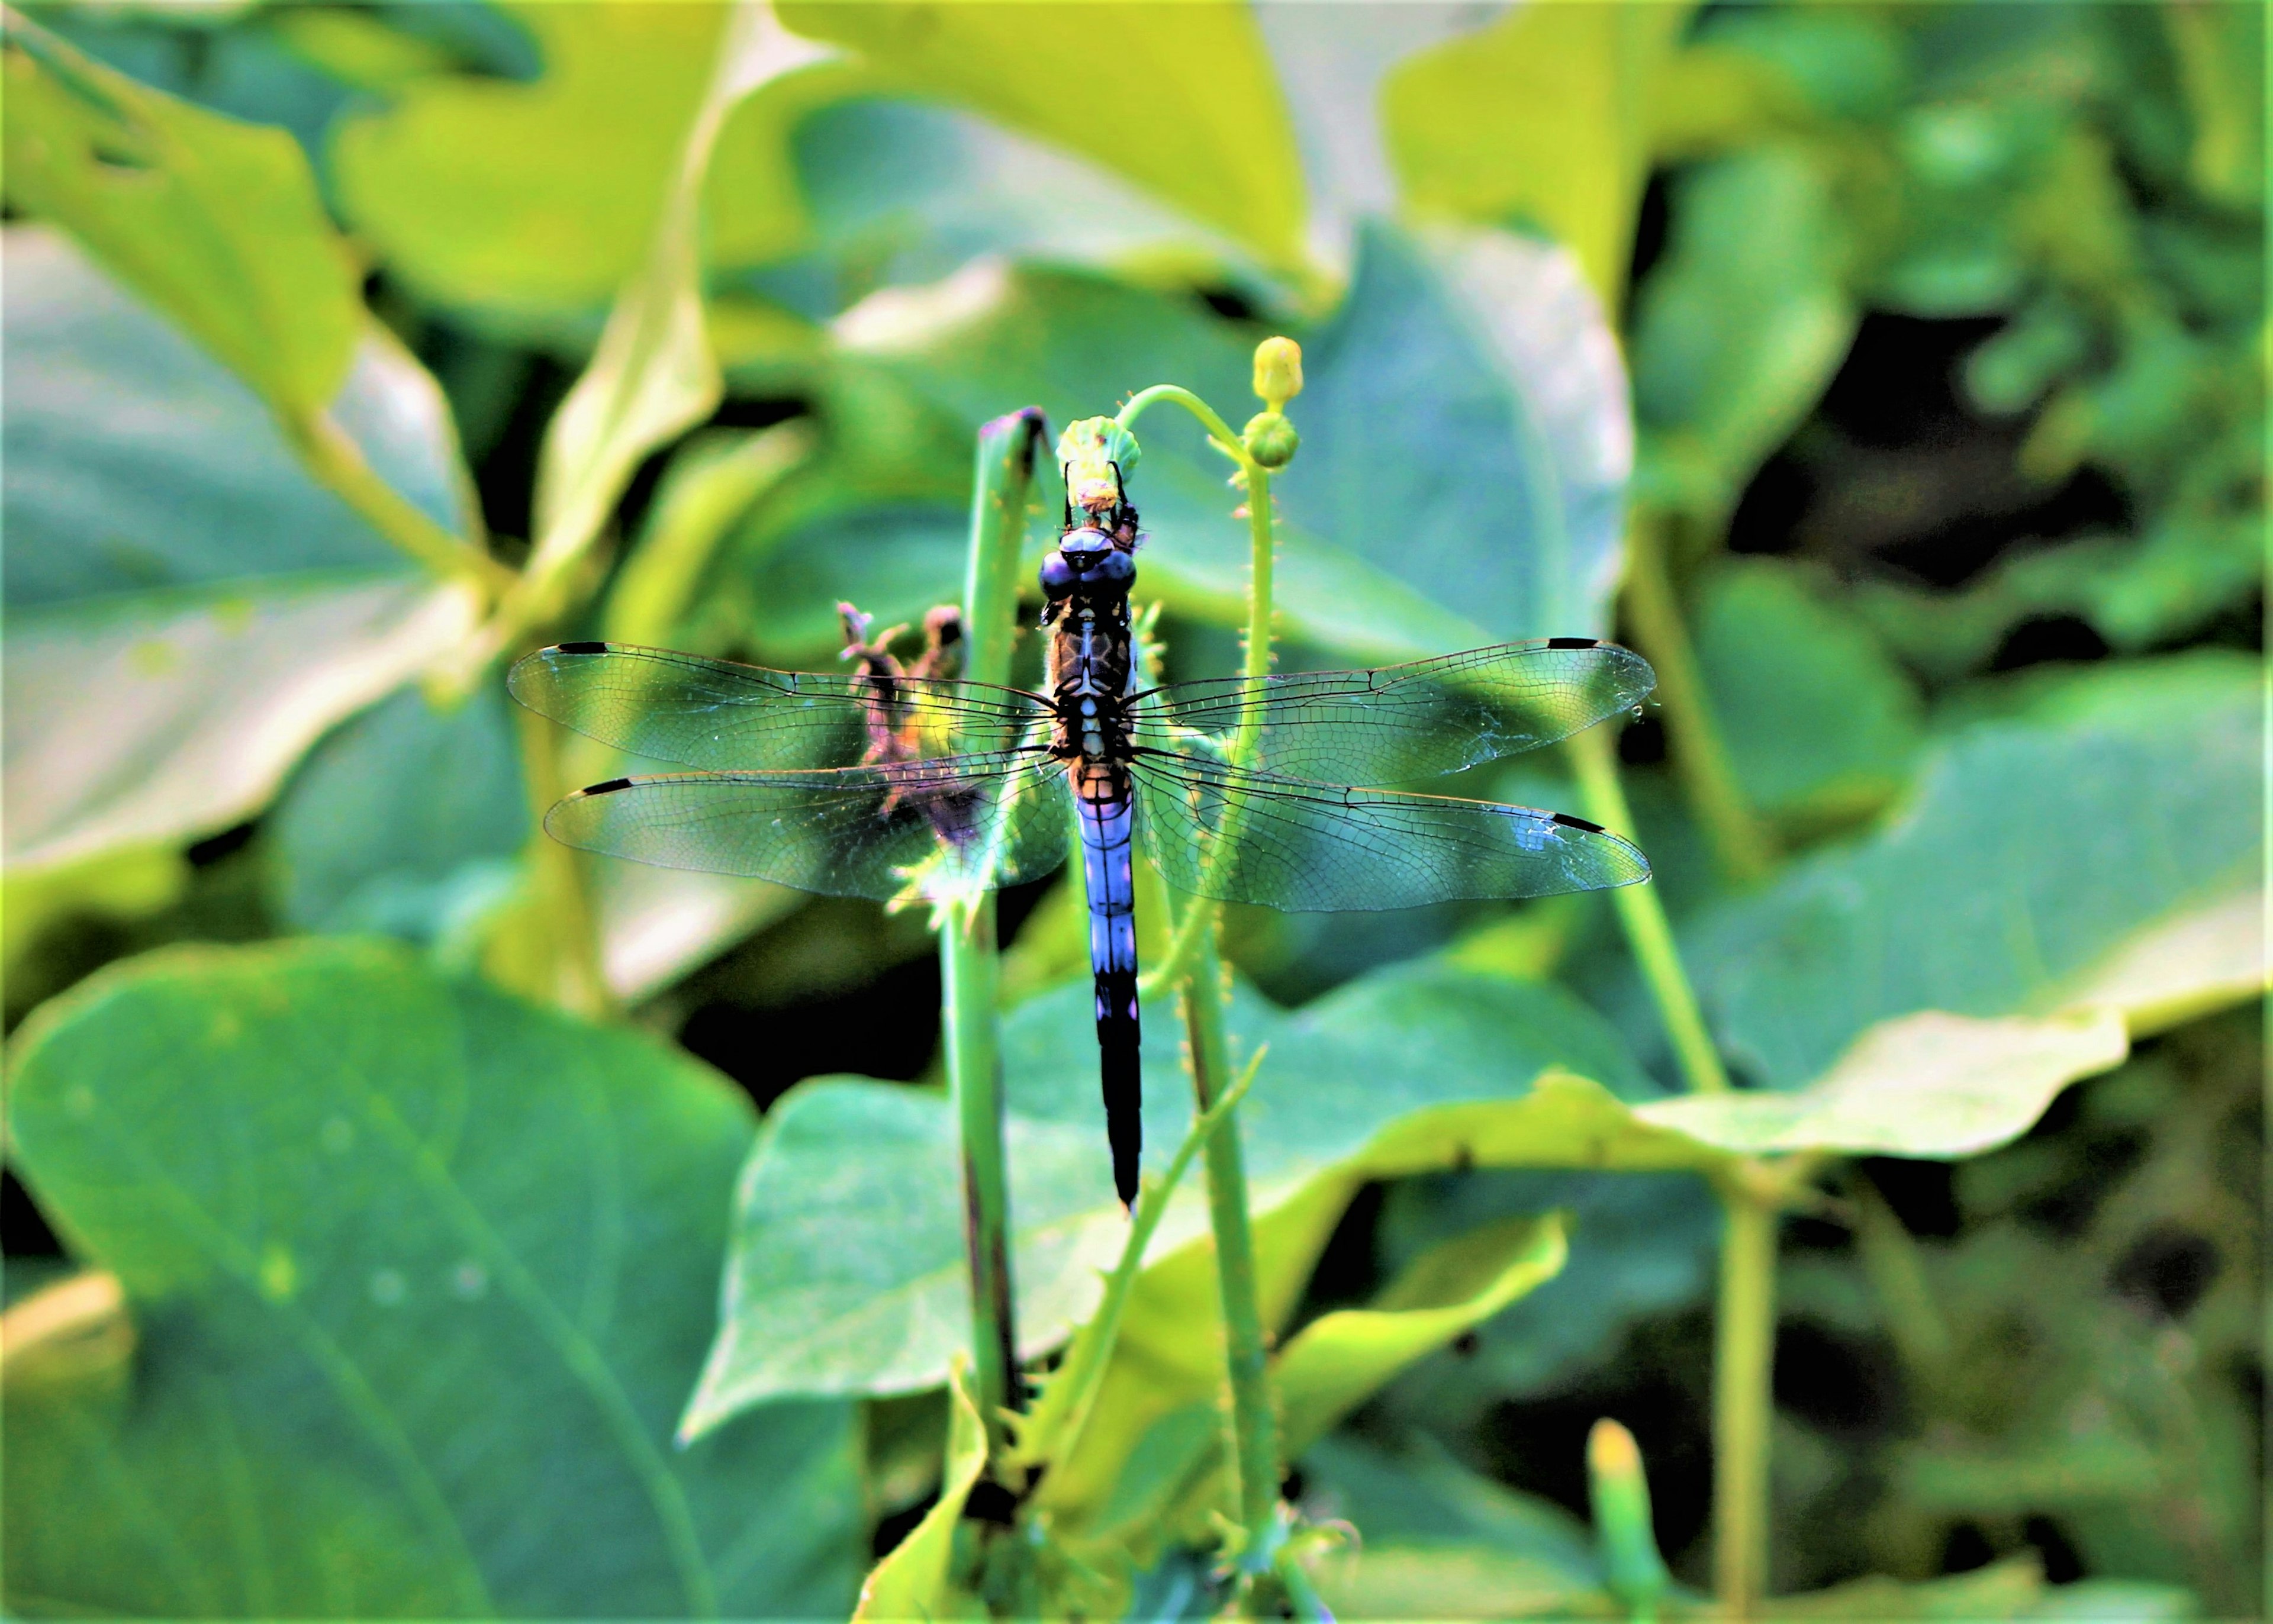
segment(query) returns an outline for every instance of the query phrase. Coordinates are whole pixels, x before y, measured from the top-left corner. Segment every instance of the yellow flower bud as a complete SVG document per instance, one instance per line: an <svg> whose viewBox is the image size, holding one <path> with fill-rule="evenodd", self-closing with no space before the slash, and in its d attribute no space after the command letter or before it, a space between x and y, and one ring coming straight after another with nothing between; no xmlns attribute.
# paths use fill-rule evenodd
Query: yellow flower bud
<svg viewBox="0 0 2273 1624"><path fill-rule="evenodd" d="M1254 359L1253 390L1273 414L1282 411L1287 403L1301 393L1303 386L1301 349L1293 340L1281 336L1267 339L1257 347Z"/></svg>

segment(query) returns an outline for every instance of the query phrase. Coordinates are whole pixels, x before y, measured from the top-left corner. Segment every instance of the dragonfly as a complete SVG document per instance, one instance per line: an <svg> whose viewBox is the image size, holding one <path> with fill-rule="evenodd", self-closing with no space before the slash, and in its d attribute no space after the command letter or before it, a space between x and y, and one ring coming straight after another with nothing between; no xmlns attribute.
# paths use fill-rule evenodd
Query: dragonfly
<svg viewBox="0 0 2273 1624"><path fill-rule="evenodd" d="M527 655L509 672L510 692L527 707L608 745L694 771L611 779L571 794L550 809L544 827L567 846L663 866L761 878L813 893L909 903L1031 881L1076 856L1085 889L1100 1077L1115 1191L1126 1207L1138 1194L1141 1053L1133 852L1139 843L1168 886L1196 897L1297 911L1371 911L1469 899L1519 898L1626 886L1650 877L1642 852L1593 822L1564 813L1399 789L1552 743L1638 706L1655 685L1648 662L1617 644L1575 636L1508 644L1386 667L1146 684L1131 617L1138 515L1118 490L1093 508L1072 508L1039 573L1047 671L1040 692L967 681L952 675L958 622L952 609L932 611L924 655L904 668L848 605L846 672L783 671L615 642L566 642Z"/></svg>

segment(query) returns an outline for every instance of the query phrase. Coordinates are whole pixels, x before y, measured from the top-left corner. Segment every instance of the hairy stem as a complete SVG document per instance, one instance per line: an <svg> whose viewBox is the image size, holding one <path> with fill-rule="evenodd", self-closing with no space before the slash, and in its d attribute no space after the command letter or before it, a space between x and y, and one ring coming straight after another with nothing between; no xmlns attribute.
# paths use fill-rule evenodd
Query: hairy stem
<svg viewBox="0 0 2273 1624"><path fill-rule="evenodd" d="M940 936L947 1064L960 1140L973 1334L973 1374L992 1462L1002 1462L1009 1448L1003 1415L1022 1406L1011 1272L1010 1220L998 1026L1000 972L995 898L988 893L952 905ZM973 680L1001 684L1008 675L1016 615L1016 580L1036 451L1045 428L1039 410L1030 408L986 424L979 437L964 596L964 670Z"/></svg>
<svg viewBox="0 0 2273 1624"><path fill-rule="evenodd" d="M1268 1345L1261 1315L1242 1145L1235 1121L1227 1121L1209 1136L1204 1152L1220 1306L1225 1325L1227 1364L1233 1402L1231 1433L1244 1540L1239 1565L1253 1578L1258 1561L1266 1567L1279 1481L1277 1418L1268 1378ZM1182 1004L1191 1061L1196 1107L1201 1113L1210 1110L1233 1077L1223 997L1224 975L1211 937L1204 939L1182 989ZM1195 903L1212 916L1213 905Z"/></svg>
<svg viewBox="0 0 2273 1624"><path fill-rule="evenodd" d="M1278 1422L1267 1366L1267 1342L1260 1308L1242 1149L1235 1118L1212 1134L1204 1151L1232 1403L1232 1433L1243 1543L1238 1563L1251 1580L1269 1565L1279 1477ZM1180 985L1198 1111L1207 1111L1232 1076L1225 1012L1225 978L1213 946L1220 904L1196 897L1186 909L1163 968L1163 979ZM1254 678L1271 670L1274 548L1269 474L1249 455L1242 441L1203 400L1178 385L1162 385L1142 391L1123 408L1117 421L1126 429L1155 400L1173 400L1199 420L1217 448L1237 462L1245 477L1251 543L1250 588L1242 674ZM1256 722L1249 715L1234 739L1230 758L1242 766L1253 756ZM1228 849L1236 831L1227 824L1217 849Z"/></svg>
<svg viewBox="0 0 2273 1624"><path fill-rule="evenodd" d="M1774 866L1776 843L1757 816L1737 778L1701 678L1686 625L1677 602L1666 565L1662 518L1638 510L1628 528L1628 557L1623 602L1637 640L1659 674L1658 696L1669 717L1668 746L1692 809L1704 828L1721 867L1731 879L1749 885L1765 878Z"/></svg>

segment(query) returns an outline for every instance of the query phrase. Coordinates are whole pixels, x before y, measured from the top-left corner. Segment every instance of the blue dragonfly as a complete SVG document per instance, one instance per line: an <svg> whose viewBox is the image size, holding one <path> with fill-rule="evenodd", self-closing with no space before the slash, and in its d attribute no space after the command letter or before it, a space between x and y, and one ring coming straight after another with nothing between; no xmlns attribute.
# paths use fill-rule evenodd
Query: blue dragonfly
<svg viewBox="0 0 2273 1624"><path fill-rule="evenodd" d="M1617 645L1577 637L1490 647L1386 668L1144 685L1130 621L1137 514L1119 494L1094 512L1074 509L1040 572L1047 674L1040 692L957 680L949 673L958 627L952 609L932 612L925 655L905 669L847 605L848 672L784 672L616 642L567 642L528 655L509 673L510 692L526 707L607 745L695 771L609 780L567 796L546 815L547 832L572 847L664 866L761 878L810 892L904 902L1034 880L1078 852L1088 902L1102 1087L1115 1187L1124 1205L1137 1194L1140 1049L1132 850L1138 842L1168 885L1192 895L1294 911L1367 911L1466 899L1527 897L1624 886L1649 878L1642 853L1593 823L1560 812L1384 789L1456 772L1561 739L1639 704L1655 681L1647 661Z"/></svg>

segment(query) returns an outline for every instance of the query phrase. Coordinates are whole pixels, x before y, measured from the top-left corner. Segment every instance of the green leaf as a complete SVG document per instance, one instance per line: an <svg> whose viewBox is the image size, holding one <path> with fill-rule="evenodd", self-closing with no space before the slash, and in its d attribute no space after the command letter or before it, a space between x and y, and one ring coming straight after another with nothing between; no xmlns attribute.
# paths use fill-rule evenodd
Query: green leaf
<svg viewBox="0 0 2273 1624"><path fill-rule="evenodd" d="M267 887L279 921L296 930L332 932L371 932L426 943L459 934L514 881L513 860L528 837L530 819L514 729L501 688L485 688L455 707L441 710L419 690L407 687L335 730L310 752L282 792L265 829L270 844Z"/></svg>
<svg viewBox="0 0 2273 1624"><path fill-rule="evenodd" d="M1159 281L1164 271L1253 281L1252 262L1220 236L1106 169L972 114L919 99L862 95L819 109L799 124L793 138L799 179L813 223L814 248L800 258L754 275L753 282L817 317L831 316L877 288L934 283L985 255L1056 265L1123 268L1140 280Z"/></svg>
<svg viewBox="0 0 2273 1624"><path fill-rule="evenodd" d="M1531 5L1515 8L1488 29L1455 40L1399 65L1384 83L1381 102L1390 152L1408 204L1416 211L1492 223L1532 223L1572 248L1601 298L1616 304L1623 289L1634 220L1646 173L1650 116L1655 86L1692 8L1677 4L1643 7Z"/></svg>
<svg viewBox="0 0 2273 1624"><path fill-rule="evenodd" d="M2123 1059L2129 1047L2123 1016L2114 1009L2100 1008L2048 1017L1984 1020L1930 1011L1879 1023L1868 1029L1830 1070L1799 1092L1748 1091L1714 1096L1694 1095L1651 1104L1637 1114L1734 1152L1757 1154L1834 1147L1850 1154L1947 1157L1973 1155L2010 1141L2033 1124L2057 1093L2073 1080L2110 1069Z"/></svg>
<svg viewBox="0 0 2273 1624"><path fill-rule="evenodd" d="M559 596L646 455L709 415L724 393L723 376L704 322L701 258L703 191L729 114L750 94L821 59L826 53L783 32L766 0L740 0L727 14L709 86L698 102L674 167L666 172L645 263L618 294L592 359L552 416L540 449L534 500L534 544L517 598L499 634L510 639L559 612ZM505 651L484 647L483 659Z"/></svg>
<svg viewBox="0 0 2273 1624"><path fill-rule="evenodd" d="M58 223L137 293L171 318L284 415L314 415L328 406L346 378L364 326L357 268L329 222L300 146L284 131L241 123L154 91L94 62L11 11L4 45L7 198L16 208Z"/></svg>
<svg viewBox="0 0 2273 1624"><path fill-rule="evenodd" d="M1856 823L1879 809L1905 786L1923 742L1921 707L1913 688L1865 629L1810 587L1796 571L1774 560L1747 559L1722 563L1707 576L1699 596L1694 630L1697 661L1734 770L1752 804L1803 834Z"/></svg>
<svg viewBox="0 0 2273 1624"><path fill-rule="evenodd" d="M1119 9L1105 21L1078 8L1000 9L912 0L851 7L785 0L781 13L791 29L859 51L888 85L911 94L959 101L1116 171L1286 269L1302 266L1304 207L1302 173L1293 131L1254 17L1246 7L1220 4ZM1125 123L1104 116L1082 87L1105 82L1117 105L1145 109L1144 136L1132 139Z"/></svg>
<svg viewBox="0 0 2273 1624"><path fill-rule="evenodd" d="M427 79L404 86L391 108L343 123L333 138L332 161L342 209L391 268L431 297L516 326L550 328L609 299L646 261L690 124L697 118L731 13L724 6L652 7L619 2L566 6L524 3L506 8L533 36L546 71L531 84L472 76ZM703 191L709 260L731 266L768 259L794 245L805 228L785 145L788 123L828 92L824 82L800 82L750 103L724 126Z"/></svg>
<svg viewBox="0 0 2273 1624"><path fill-rule="evenodd" d="M851 1601L862 1523L850 1410L829 1403L772 1409L685 1453L671 1448L670 1422L708 1331L729 1187L751 1127L739 1094L643 1035L588 1026L431 973L402 948L307 941L249 949L169 950L107 970L47 1008L16 1040L11 1083L11 1156L49 1217L82 1254L119 1276L140 1328L132 1403L9 1389L6 1551L11 1606L168 1616L828 1613Z"/></svg>
<svg viewBox="0 0 2273 1624"><path fill-rule="evenodd" d="M1368 1308L1333 1311L1303 1327L1273 1360L1273 1388L1282 1409L1283 1448L1295 1456L1328 1432L1350 1410L1407 1366L1489 1317L1560 1272L1565 1260L1564 1227L1560 1216L1504 1222L1445 1242L1420 1255Z"/></svg>
<svg viewBox="0 0 2273 1624"><path fill-rule="evenodd" d="M1914 797L1871 837L1797 863L1763 893L1710 909L1684 932L1684 954L1726 1052L1766 1086L1786 1089L1819 1076L1870 1026L1924 1009L1986 1018L2106 1007L2145 1018L2222 997L2262 976L2262 959L2225 924L2262 879L2260 670L2254 662L2217 657L2119 667L2039 692L2019 714L1961 729L1929 752ZM2193 951L2162 963L2140 956L2142 945L2173 934Z"/></svg>
<svg viewBox="0 0 2273 1624"><path fill-rule="evenodd" d="M1704 1181L1684 1173L1605 1173L1479 1169L1401 1179L1386 1192L1376 1245L1383 1267L1396 1268L1442 1240L1491 1220L1561 1209L1569 1213L1569 1261L1559 1275L1479 1327L1474 1349L1431 1358L1391 1395L1395 1409L1425 1422L1445 1421L1488 1391L1495 1399L1549 1390L1606 1352L1630 1324L1647 1315L1665 1313L1699 1299L1709 1280L1720 1221L1718 1207Z"/></svg>
<svg viewBox="0 0 2273 1624"><path fill-rule="evenodd" d="M5 679L8 691L6 863L14 871L79 862L117 848L179 842L231 825L261 808L302 752L334 722L394 689L463 634L472 607L459 587L436 586L302 470L248 389L42 228L7 231L6 347L11 373L6 430ZM456 518L461 494L446 410L431 378L395 347L371 340L332 409L381 474L439 523Z"/></svg>
<svg viewBox="0 0 2273 1624"><path fill-rule="evenodd" d="M1355 1525L1361 1538L1354 1551L1326 1560L1316 1578L1322 1594L1340 1617L1609 1616L1612 1609L1592 1539L1580 1522L1552 1502L1511 1490L1459 1465L1426 1434L1415 1434L1395 1454L1339 1433L1320 1440L1302 1456L1306 1507Z"/></svg>
<svg viewBox="0 0 2273 1624"><path fill-rule="evenodd" d="M1616 1094L1550 1070L1580 1066L1632 1096L1654 1092L1601 1021L1556 990L1425 965L1368 977L1291 1016L1242 993L1231 1014L1237 1049L1272 1045L1239 1119L1259 1214L1287 1214L1265 1244L1268 1311L1283 1319L1347 1197L1367 1178L1450 1164L1473 1149L1474 1160L1558 1154L1590 1164L1632 1121ZM970 1336L953 1124L944 1100L926 1092L844 1079L800 1084L770 1111L741 1184L723 1325L685 1424L694 1435L747 1404L787 1393L898 1393L935 1385ZM1003 1042L1020 1328L1026 1351L1042 1353L1092 1311L1125 1233L1095 1099L1095 1052L1082 988L1065 988L1024 1006L1006 1022ZM1147 1007L1145 1140L1155 1171L1189 1131L1192 1112L1175 1046L1173 1004ZM1170 1205L1137 1296L1182 1298L1197 1253L1185 1252L1172 1284L1159 1278L1159 1261L1189 1247L1206 1224L1197 1192ZM1673 1166L1718 1155L1654 1130L1633 1129L1640 1149ZM1090 1425L1095 1433L1113 1403L1108 1396Z"/></svg>
<svg viewBox="0 0 2273 1624"><path fill-rule="evenodd" d="M1848 352L1861 314L1843 287L1852 246L1826 165L1812 149L1797 146L1766 146L1688 171L1675 183L1673 235L1665 257L1638 293L1632 337L1635 411L1643 430L1642 490L1652 503L1722 523L1755 471L1814 406Z"/></svg>
<svg viewBox="0 0 2273 1624"><path fill-rule="evenodd" d="M969 1495L986 1464L986 1433L971 1387L967 1362L958 1358L952 1367L949 1384L949 1421L940 1495L911 1531L868 1574L851 1618L856 1621L951 1618L983 1613L954 1590L949 1567L956 1530Z"/></svg>
<svg viewBox="0 0 2273 1624"><path fill-rule="evenodd" d="M1415 240L1383 225L1364 234L1355 285L1333 326L1317 338L1293 415L1306 441L1298 462L1273 485L1285 514L1277 601L1288 634L1362 657L1399 659L1519 637L1597 630L1619 569L1619 508L1631 450L1614 337L1563 254L1505 235L1447 232ZM933 403L946 420L969 423L1029 401L1065 423L1163 378L1182 383L1235 418L1251 382L1251 343L1195 304L1071 274L979 266L934 289L881 294L845 315L836 333L851 355L884 366ZM1133 492L1154 541L1140 564L1140 593L1183 613L1234 625L1242 615L1249 544L1222 460L1181 415L1163 407L1142 420L1144 465ZM799 546L841 567L845 548L800 540Z"/></svg>

